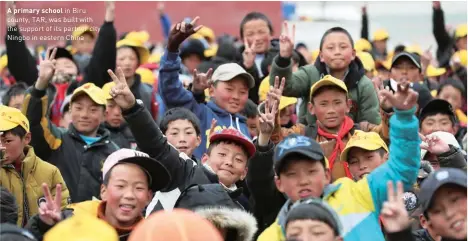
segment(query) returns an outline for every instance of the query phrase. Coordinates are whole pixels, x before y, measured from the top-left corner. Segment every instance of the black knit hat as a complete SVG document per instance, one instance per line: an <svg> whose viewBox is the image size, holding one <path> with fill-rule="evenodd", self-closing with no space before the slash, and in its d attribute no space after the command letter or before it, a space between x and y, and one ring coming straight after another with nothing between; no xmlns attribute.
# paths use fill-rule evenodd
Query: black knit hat
<svg viewBox="0 0 468 241"><path fill-rule="evenodd" d="M286 228L289 222L297 220L316 220L325 223L333 229L335 236L342 236L342 226L338 216L334 210L327 204L320 199L314 198L310 198L308 199L300 200L294 204L288 214L286 221Z"/></svg>

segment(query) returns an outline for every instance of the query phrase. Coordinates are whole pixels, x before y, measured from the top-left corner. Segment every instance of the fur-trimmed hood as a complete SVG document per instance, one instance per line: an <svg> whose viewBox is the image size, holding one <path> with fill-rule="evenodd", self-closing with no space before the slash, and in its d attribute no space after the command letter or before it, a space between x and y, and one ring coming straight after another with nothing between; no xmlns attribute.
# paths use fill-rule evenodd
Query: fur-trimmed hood
<svg viewBox="0 0 468 241"><path fill-rule="evenodd" d="M251 241L252 241L257 230L257 222L255 218L249 213L241 209L234 208L220 207L207 207L203 208L195 209L195 212L208 220L218 228L237 230L237 237L231 241ZM230 241L232 240L225 240Z"/></svg>

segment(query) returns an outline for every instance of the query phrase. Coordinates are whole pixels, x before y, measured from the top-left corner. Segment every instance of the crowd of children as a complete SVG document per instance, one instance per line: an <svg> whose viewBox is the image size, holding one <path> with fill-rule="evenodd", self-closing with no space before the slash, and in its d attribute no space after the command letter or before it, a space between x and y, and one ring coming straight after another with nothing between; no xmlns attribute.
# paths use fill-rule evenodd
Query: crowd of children
<svg viewBox="0 0 468 241"><path fill-rule="evenodd" d="M361 39L354 41L349 32L341 27L333 27L324 32L317 50L312 52L303 43L295 44L295 26L285 21L279 37L275 39L272 22L261 12L248 13L240 22L240 39L229 36L216 37L198 16L171 25L162 5L158 8L166 40L163 53L156 54L146 32L128 32L118 40L114 23L115 2L105 2L105 19L98 34L87 26L72 34L84 37L72 42L69 48L53 46L33 54L29 52L24 41L6 40L7 63L0 67L0 80L8 89L2 92L0 111L0 236L2 240L35 241L77 240L116 241L184 240L267 241L310 241L405 240L441 241L467 239L466 121L466 25L459 26L451 37L445 28L441 3L433 2L434 36L438 45L436 58L414 46L398 46L393 51L387 48L389 32L379 28L369 40L367 10L363 7ZM7 34L21 36L20 31L8 28ZM7 2L7 8L15 8L15 2Z"/></svg>

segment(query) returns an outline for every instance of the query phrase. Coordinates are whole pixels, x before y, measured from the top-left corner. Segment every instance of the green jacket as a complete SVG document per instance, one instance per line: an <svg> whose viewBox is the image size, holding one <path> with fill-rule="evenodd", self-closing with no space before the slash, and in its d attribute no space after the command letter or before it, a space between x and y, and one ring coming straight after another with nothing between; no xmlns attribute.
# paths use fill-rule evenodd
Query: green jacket
<svg viewBox="0 0 468 241"><path fill-rule="evenodd" d="M306 66L300 67L298 71L292 74L292 61L289 61L289 65L285 67L281 67L285 62L278 55L273 61L270 73L270 85L274 85L275 76L284 77L287 79L283 93L284 96L302 98L303 100L300 105L299 120L302 124L314 123L317 119L309 113L307 107L307 103L309 103L309 98L310 90L313 84L320 80L323 76L328 74L325 64L318 59L315 63ZM349 114L355 123L367 121L373 124L380 124L381 120L379 112L379 103L377 95L372 82L369 78L365 76L365 71L360 60L357 57L349 66L349 71L346 76L344 81L348 89L349 95L353 103L353 105Z"/></svg>

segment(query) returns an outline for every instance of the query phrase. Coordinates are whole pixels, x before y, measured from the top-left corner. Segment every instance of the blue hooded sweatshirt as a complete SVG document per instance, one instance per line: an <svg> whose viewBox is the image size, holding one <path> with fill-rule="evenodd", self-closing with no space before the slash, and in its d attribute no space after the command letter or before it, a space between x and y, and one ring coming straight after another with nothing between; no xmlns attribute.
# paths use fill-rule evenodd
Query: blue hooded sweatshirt
<svg viewBox="0 0 468 241"><path fill-rule="evenodd" d="M238 114L232 114L223 109L211 100L206 104L197 103L197 102L192 93L184 88L179 78L179 74L181 63L178 52L173 53L166 51L160 62L159 79L159 85L158 90L161 97L167 108L168 109L176 107L184 107L192 111L200 120L201 137L202 141L199 147L195 150L194 155L196 158L200 159L206 151L209 145L208 137L211 126L211 122L213 118L217 120L216 130L227 128L234 128L238 130L250 139L251 137L248 130L245 117Z"/></svg>

